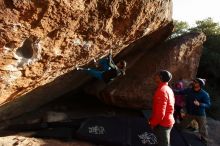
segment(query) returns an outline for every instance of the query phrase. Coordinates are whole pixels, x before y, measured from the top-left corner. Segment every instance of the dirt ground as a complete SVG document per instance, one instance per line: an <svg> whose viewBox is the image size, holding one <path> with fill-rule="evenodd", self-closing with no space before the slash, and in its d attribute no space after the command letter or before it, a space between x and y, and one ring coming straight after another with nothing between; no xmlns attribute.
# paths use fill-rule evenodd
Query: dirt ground
<svg viewBox="0 0 220 146"><path fill-rule="evenodd" d="M11 136L1 137L0 140L0 145L3 146L95 146L95 145L85 142L79 141L63 142L58 140L44 139L30 138L22 136L14 135L15 136Z"/></svg>
<svg viewBox="0 0 220 146"><path fill-rule="evenodd" d="M209 141L209 146L220 146L220 137L219 133L220 127L220 121L215 120L210 118L208 118L208 127L210 142Z"/></svg>

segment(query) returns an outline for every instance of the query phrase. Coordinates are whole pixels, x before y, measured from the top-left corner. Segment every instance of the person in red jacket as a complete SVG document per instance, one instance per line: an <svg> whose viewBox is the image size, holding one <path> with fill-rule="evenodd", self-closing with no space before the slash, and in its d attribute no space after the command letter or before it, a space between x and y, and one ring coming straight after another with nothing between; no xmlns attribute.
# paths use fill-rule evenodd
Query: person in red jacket
<svg viewBox="0 0 220 146"><path fill-rule="evenodd" d="M175 101L174 94L172 90L168 85L168 82L172 79L172 75L169 71L165 70L160 70L162 71L157 72L154 77L154 80L157 85L157 88L153 98L153 102L152 113L150 120L149 118L149 123L151 127L155 132L156 135L158 139L158 145L161 146L170 146L170 133L175 121L174 118L173 114L174 112L174 105Z"/></svg>

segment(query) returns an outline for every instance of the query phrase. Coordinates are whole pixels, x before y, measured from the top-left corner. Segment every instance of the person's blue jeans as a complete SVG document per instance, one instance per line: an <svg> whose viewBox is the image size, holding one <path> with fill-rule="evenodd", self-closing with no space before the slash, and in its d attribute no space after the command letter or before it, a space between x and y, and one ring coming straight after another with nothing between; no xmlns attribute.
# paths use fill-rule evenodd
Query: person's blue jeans
<svg viewBox="0 0 220 146"><path fill-rule="evenodd" d="M101 71L94 68L87 68L89 69L84 69L84 71L85 71L90 75L100 80L103 80L103 76L102 76L104 71Z"/></svg>

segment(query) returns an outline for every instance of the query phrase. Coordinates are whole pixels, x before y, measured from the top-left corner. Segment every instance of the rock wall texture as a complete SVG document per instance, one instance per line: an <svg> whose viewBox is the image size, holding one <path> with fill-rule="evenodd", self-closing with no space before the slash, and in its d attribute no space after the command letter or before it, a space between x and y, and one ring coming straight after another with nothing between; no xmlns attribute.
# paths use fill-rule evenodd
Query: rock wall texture
<svg viewBox="0 0 220 146"><path fill-rule="evenodd" d="M152 104L151 100L156 87L154 83L153 78L154 73L162 69L166 69L170 71L173 75L173 79L170 84L181 78L186 80L190 80L196 76L198 65L199 67L199 62L202 51L203 42L207 39L203 33L190 33L183 36L165 42L159 46L155 48L148 51L142 52L145 54L137 60L127 71L126 75L113 81L112 83L107 85L102 91L98 94L99 98L108 104L116 105L122 107L137 108L141 108L145 109L147 108L151 108Z"/></svg>
<svg viewBox="0 0 220 146"><path fill-rule="evenodd" d="M0 110L1 117L0 121L17 116L23 112L27 112L69 91L77 88L86 81L86 77L79 74L74 71L76 64L82 65L86 65L94 58L98 59L112 49L115 56L136 40L148 35L165 26L172 21L172 2L169 0L157 0L153 1L139 0L121 0L117 1L101 0L41 0L43 1L35 0L0 0L0 75L1 79L0 84L1 89L0 100L1 105Z"/></svg>

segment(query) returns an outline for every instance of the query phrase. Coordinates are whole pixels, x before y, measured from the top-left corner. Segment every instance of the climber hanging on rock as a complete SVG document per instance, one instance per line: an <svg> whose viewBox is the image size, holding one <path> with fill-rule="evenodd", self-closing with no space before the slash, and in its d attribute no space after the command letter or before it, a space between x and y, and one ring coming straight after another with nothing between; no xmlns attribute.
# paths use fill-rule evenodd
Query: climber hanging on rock
<svg viewBox="0 0 220 146"><path fill-rule="evenodd" d="M82 68L77 65L76 64L76 69L79 70L85 71L92 76L100 80L102 80L106 82L107 83L113 80L114 80L114 78L118 76L125 75L126 65L126 61L122 60L121 60L115 64L112 58L112 50L110 50L109 55L105 57L104 57L98 61L98 64L94 58L94 63L95 63L97 68ZM100 70L99 68L100 66Z"/></svg>

